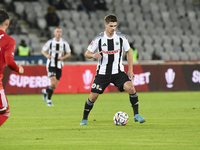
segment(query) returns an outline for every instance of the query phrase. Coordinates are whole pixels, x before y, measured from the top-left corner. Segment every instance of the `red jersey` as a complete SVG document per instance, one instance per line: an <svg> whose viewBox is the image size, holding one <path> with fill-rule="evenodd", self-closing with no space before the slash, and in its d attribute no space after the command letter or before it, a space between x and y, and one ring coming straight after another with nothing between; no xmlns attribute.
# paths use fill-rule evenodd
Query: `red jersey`
<svg viewBox="0 0 200 150"><path fill-rule="evenodd" d="M5 64L7 64L11 69L15 71L19 71L19 67L15 64L14 59L15 44L15 40L4 32L3 30L0 30L0 90L3 89L2 81L4 69L5 68Z"/></svg>

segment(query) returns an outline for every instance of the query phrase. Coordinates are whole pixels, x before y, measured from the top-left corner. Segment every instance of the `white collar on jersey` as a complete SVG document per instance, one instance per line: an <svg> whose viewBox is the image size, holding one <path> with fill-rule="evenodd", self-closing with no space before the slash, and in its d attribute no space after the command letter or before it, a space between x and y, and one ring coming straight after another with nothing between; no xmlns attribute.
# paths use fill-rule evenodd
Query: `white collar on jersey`
<svg viewBox="0 0 200 150"><path fill-rule="evenodd" d="M111 39L113 39L114 35L115 37L116 31L114 31L114 33L112 37L108 37L105 31L104 32L104 33L106 37L106 38Z"/></svg>
<svg viewBox="0 0 200 150"><path fill-rule="evenodd" d="M61 37L59 41L56 41L55 37L52 39L56 42L60 42L63 41Z"/></svg>

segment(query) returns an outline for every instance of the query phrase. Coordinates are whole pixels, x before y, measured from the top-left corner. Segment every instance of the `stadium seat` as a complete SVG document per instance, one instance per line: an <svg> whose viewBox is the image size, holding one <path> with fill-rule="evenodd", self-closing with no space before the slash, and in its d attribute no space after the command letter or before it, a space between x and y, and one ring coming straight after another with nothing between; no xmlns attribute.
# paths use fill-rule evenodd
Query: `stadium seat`
<svg viewBox="0 0 200 150"><path fill-rule="evenodd" d="M178 53L180 57L180 60L188 60L189 58L189 57L186 53L182 52L181 52L179 53Z"/></svg>
<svg viewBox="0 0 200 150"><path fill-rule="evenodd" d="M164 60L171 60L170 55L166 52L161 52L160 55L161 59Z"/></svg>
<svg viewBox="0 0 200 150"><path fill-rule="evenodd" d="M188 57L189 55L189 60L198 60L199 58L197 54L194 52L190 51L188 52L187 53Z"/></svg>
<svg viewBox="0 0 200 150"><path fill-rule="evenodd" d="M40 18L38 18L36 19L38 27L40 27L38 28L42 30L46 29L47 25L47 24L46 20L42 17Z"/></svg>
<svg viewBox="0 0 200 150"><path fill-rule="evenodd" d="M170 60L180 60L180 57L177 53L173 52L169 52L170 58Z"/></svg>

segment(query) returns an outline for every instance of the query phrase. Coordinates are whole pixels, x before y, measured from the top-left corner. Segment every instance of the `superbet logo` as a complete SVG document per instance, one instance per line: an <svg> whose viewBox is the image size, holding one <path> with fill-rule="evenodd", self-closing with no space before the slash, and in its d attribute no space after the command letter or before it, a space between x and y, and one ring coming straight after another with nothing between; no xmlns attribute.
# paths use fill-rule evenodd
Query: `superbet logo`
<svg viewBox="0 0 200 150"><path fill-rule="evenodd" d="M192 82L195 83L200 83L200 71L196 70L194 70L192 74Z"/></svg>
<svg viewBox="0 0 200 150"><path fill-rule="evenodd" d="M120 51L120 49L112 51L106 51L102 50L102 53L107 54L113 54L121 52Z"/></svg>
<svg viewBox="0 0 200 150"><path fill-rule="evenodd" d="M50 85L50 79L46 76L25 76L13 74L12 73L9 77L9 83L11 86L24 87L24 88L28 86L30 88L36 88L40 87L38 88L46 87Z"/></svg>
<svg viewBox="0 0 200 150"><path fill-rule="evenodd" d="M148 84L150 82L149 78L150 76L150 72L146 72L139 74L137 74L133 75L135 76L134 80L132 80L132 81L135 86Z"/></svg>

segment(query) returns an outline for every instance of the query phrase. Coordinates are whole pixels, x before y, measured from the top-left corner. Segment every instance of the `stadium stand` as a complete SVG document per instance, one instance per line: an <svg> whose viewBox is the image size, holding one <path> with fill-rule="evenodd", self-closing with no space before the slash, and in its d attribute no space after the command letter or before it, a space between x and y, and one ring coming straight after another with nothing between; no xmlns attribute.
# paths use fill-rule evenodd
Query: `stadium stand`
<svg viewBox="0 0 200 150"><path fill-rule="evenodd" d="M149 60L153 59L172 60L200 60L199 40L200 32L199 28L200 16L200 4L199 0L124 0L106 0L108 10L96 10L95 13L96 13L95 17L90 17L80 0L68 0L68 2L72 4L70 10L65 9L55 10L60 20L60 25L63 29L63 36L69 43L73 49L73 54L77 56L77 60L81 60L83 58L79 56L83 54L92 38L104 29L103 23L103 17L109 13L113 13L117 15L119 20L118 23L118 30L126 34L130 43L133 42L135 47L139 50L139 60ZM27 32L27 41L33 49L32 54L37 56L40 52L41 48L34 45L39 45L47 39L52 36L53 27L47 25L45 18L46 11L49 6L48 0L26 1L18 1L4 0L4 4L7 6L13 3L14 9L13 13L17 15L20 19L24 19L29 24L30 28L37 29L37 34L33 34L29 29ZM15 38L15 35L11 35ZM16 39L17 43L18 39Z"/></svg>

